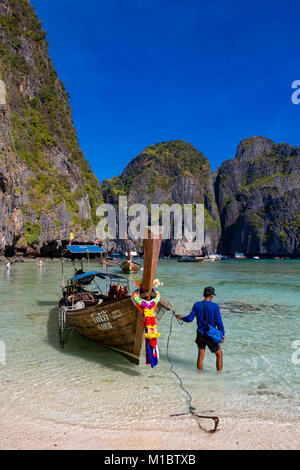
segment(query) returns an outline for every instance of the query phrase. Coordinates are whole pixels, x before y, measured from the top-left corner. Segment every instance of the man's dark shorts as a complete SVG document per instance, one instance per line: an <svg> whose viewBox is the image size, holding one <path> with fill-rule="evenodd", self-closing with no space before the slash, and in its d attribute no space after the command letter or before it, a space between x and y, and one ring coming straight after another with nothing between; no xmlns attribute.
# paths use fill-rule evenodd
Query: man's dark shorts
<svg viewBox="0 0 300 470"><path fill-rule="evenodd" d="M199 349L205 350L205 349L207 345L212 353L216 353L220 348L220 345L216 343L214 343L212 339L208 337L197 332L197 336L195 341L198 346Z"/></svg>

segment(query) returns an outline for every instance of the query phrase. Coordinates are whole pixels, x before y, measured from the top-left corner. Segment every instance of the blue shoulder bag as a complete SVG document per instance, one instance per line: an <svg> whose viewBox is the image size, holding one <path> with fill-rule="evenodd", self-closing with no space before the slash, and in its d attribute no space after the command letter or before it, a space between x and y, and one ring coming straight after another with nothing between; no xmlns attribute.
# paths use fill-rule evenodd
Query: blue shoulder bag
<svg viewBox="0 0 300 470"><path fill-rule="evenodd" d="M223 333L219 330L213 326L209 324L208 323L206 314L205 301L203 301L204 317L206 325L206 332L205 334L210 338L211 338L214 343L218 344L222 342L223 340Z"/></svg>

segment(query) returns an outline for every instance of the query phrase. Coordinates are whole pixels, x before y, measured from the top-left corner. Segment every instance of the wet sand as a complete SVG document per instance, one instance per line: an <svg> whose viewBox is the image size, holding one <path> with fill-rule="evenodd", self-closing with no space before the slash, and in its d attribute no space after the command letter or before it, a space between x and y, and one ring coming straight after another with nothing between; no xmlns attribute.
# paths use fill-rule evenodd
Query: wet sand
<svg viewBox="0 0 300 470"><path fill-rule="evenodd" d="M72 426L56 423L45 423L31 422L19 416L17 420L0 428L0 449L45 450L128 450L217 450L270 449L274 450L281 449L289 450L300 449L300 430L295 423L278 423L270 421L254 421L247 419L221 418L219 428L215 434L211 434L199 428L196 420L190 416L184 417L170 418L168 431L164 422L164 429L156 428L152 430L123 429L88 429L81 425ZM201 421L201 425L208 427L208 423ZM177 429L180 422L180 431Z"/></svg>

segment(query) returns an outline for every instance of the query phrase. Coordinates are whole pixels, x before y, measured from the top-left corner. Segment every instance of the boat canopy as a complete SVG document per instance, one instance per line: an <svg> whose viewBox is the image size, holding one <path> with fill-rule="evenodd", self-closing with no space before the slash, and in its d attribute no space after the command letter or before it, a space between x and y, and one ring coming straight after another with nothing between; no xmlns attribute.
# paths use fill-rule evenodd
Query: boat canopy
<svg viewBox="0 0 300 470"><path fill-rule="evenodd" d="M101 279L105 279L109 278L111 280L115 279L118 280L122 280L129 281L125 278L117 274L109 273L104 273L96 271L92 271L94 272L89 272L77 275L71 278L70 281L77 281L82 284L88 284L93 281L94 278L97 277Z"/></svg>
<svg viewBox="0 0 300 470"><path fill-rule="evenodd" d="M103 253L106 251L105 250L96 245L68 245L67 248L71 253L78 254L93 253L91 254Z"/></svg>

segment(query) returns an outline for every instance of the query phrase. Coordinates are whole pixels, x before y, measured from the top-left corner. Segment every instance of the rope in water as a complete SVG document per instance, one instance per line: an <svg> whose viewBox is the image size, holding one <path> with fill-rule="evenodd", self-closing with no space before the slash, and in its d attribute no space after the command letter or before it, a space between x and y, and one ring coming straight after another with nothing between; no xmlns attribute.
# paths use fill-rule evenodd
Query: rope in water
<svg viewBox="0 0 300 470"><path fill-rule="evenodd" d="M190 393L186 389L183 385L182 379L179 376L174 369L174 366L170 358L169 353L169 348L170 340L172 332L173 322L174 316L180 325L183 325L183 321L177 318L175 310L171 303L172 310L172 314L170 323L170 327L169 334L167 342L167 358L170 365L170 370L177 378L179 382L181 389L186 393L188 400L187 402L188 406L189 412L192 416L203 419L209 419L214 420L215 425L213 430L208 431L212 433L216 432L219 422L219 418L216 416L206 416L200 415L195 412L195 408L192 405L192 401L193 399ZM180 414L175 414L169 415L172 417L185 415L185 412Z"/></svg>
<svg viewBox="0 0 300 470"><path fill-rule="evenodd" d="M169 347L170 339L172 332L172 326L174 317L175 317L180 325L184 324L183 323L182 320L177 319L175 316L175 312L173 309L173 314L171 318L169 336L168 335L167 346L167 357L168 361L170 364L170 370L177 378L182 389L186 394L188 398L188 403L189 411L195 410L195 408L191 406L192 401L192 397L188 391L184 388L182 380L179 375L178 375L174 369L174 366L170 359L169 354Z"/></svg>

